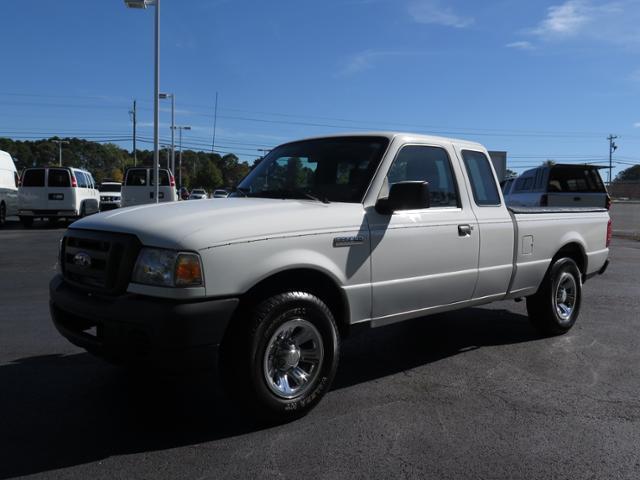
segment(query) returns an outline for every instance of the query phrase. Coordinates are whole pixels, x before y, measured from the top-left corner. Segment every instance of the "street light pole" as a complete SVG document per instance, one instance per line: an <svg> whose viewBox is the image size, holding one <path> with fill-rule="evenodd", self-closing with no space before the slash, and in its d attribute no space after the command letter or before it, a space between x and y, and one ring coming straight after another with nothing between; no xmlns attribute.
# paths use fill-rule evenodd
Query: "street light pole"
<svg viewBox="0 0 640 480"><path fill-rule="evenodd" d="M62 144L69 144L69 141L59 140L53 140L53 142L58 144L59 154L59 165L61 168L62 164Z"/></svg>
<svg viewBox="0 0 640 480"><path fill-rule="evenodd" d="M145 9L149 6L155 6L155 24L154 59L154 96L153 100L154 110L154 165L155 191L155 201L159 204L159 110L159 92L160 74L159 70L160 66L160 0L124 0L127 7L141 9Z"/></svg>

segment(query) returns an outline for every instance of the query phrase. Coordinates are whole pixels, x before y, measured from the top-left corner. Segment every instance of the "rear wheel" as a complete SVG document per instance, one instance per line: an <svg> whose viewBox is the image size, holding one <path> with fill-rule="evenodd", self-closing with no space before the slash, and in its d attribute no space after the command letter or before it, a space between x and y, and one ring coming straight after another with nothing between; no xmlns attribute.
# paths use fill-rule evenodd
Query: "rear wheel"
<svg viewBox="0 0 640 480"><path fill-rule="evenodd" d="M567 258L561 258L556 261L546 275L537 293L527 298L527 310L531 321L541 332L547 335L558 335L563 334L570 330L575 323L579 314L581 302L581 273L574 260Z"/></svg>
<svg viewBox="0 0 640 480"><path fill-rule="evenodd" d="M262 419L274 422L285 422L301 417L310 411L328 391L335 375L339 356L339 341L337 328L332 313L323 301L313 295L303 292L287 292L268 298L252 309L246 324L236 330L223 348L222 371L227 393L231 399L241 401L247 410Z"/></svg>
<svg viewBox="0 0 640 480"><path fill-rule="evenodd" d="M34 219L33 217L19 216L20 220L24 227L29 228L33 225Z"/></svg>
<svg viewBox="0 0 640 480"><path fill-rule="evenodd" d="M5 225L6 221L6 207L4 203L5 202L1 203L0 204L0 226L1 226Z"/></svg>

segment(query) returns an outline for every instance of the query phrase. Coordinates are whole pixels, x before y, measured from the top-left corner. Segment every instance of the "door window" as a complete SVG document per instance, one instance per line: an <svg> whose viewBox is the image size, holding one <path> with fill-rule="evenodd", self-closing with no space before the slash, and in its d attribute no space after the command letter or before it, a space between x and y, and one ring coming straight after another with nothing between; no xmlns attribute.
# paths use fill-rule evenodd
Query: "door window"
<svg viewBox="0 0 640 480"><path fill-rule="evenodd" d="M127 174L125 185L130 186L147 186L147 173L146 169L135 169L133 170L129 170Z"/></svg>
<svg viewBox="0 0 640 480"><path fill-rule="evenodd" d="M457 207L459 203L452 170L448 154L443 148L426 146L405 146L398 154L388 173L387 178L389 186L402 181L426 181L429 185L431 207Z"/></svg>
<svg viewBox="0 0 640 480"><path fill-rule="evenodd" d="M48 175L48 179L47 183L49 187L70 187L71 185L69 171L64 169L49 169Z"/></svg>
<svg viewBox="0 0 640 480"><path fill-rule="evenodd" d="M45 169L42 168L38 169L30 169L25 171L22 184L25 187L44 187L45 183Z"/></svg>
<svg viewBox="0 0 640 480"><path fill-rule="evenodd" d="M493 173L488 158L481 152L467 150L463 150L462 153L464 164L471 183L472 191L476 205L481 206L500 205L500 198ZM532 182L531 176L528 180Z"/></svg>

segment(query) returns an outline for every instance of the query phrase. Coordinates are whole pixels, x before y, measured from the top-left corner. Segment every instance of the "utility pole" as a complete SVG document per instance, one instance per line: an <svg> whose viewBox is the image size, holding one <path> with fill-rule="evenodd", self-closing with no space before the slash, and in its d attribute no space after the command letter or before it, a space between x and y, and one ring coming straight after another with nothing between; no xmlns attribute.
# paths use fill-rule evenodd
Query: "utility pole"
<svg viewBox="0 0 640 480"><path fill-rule="evenodd" d="M213 127L212 148L212 153L216 152L215 151L215 142L216 130L217 118L218 98L218 92L216 92L214 110L214 120Z"/></svg>
<svg viewBox="0 0 640 480"><path fill-rule="evenodd" d="M133 100L133 109L129 111L130 116L132 121L133 129L133 138L132 136L133 144L133 150L134 166L137 166L137 153L136 142L137 138L136 134L137 124L137 115L136 100Z"/></svg>
<svg viewBox="0 0 640 480"><path fill-rule="evenodd" d="M61 168L62 164L62 144L69 144L69 141L61 140L53 140L51 141L58 144L59 154L59 165Z"/></svg>
<svg viewBox="0 0 640 480"><path fill-rule="evenodd" d="M606 138L609 142L609 166L608 181L608 185L611 185L612 177L612 155L614 151L618 148L614 141L614 140L618 138L618 137L611 134Z"/></svg>

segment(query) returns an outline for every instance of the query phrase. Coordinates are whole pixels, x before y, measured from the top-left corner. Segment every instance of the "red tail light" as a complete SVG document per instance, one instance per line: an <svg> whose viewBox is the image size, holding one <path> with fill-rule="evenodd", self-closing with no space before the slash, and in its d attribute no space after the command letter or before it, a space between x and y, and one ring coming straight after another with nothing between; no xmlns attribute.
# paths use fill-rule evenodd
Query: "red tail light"
<svg viewBox="0 0 640 480"><path fill-rule="evenodd" d="M606 196L605 205L605 207L608 211L611 207L612 202L609 195Z"/></svg>
<svg viewBox="0 0 640 480"><path fill-rule="evenodd" d="M609 219L607 227L606 240L606 247L609 247L612 237L612 221L613 220Z"/></svg>
<svg viewBox="0 0 640 480"><path fill-rule="evenodd" d="M175 187L175 180L174 176L170 174L169 176L170 184L171 187Z"/></svg>
<svg viewBox="0 0 640 480"><path fill-rule="evenodd" d="M541 197L540 205L545 207L548 206L548 194L544 193Z"/></svg>
<svg viewBox="0 0 640 480"><path fill-rule="evenodd" d="M72 173L71 178L71 185L72 187L76 187L78 186L77 181L74 175Z"/></svg>

